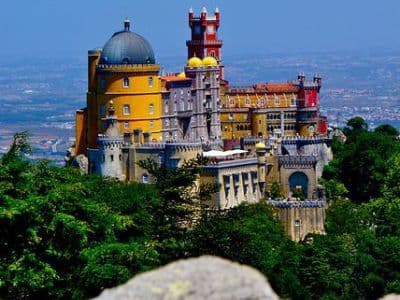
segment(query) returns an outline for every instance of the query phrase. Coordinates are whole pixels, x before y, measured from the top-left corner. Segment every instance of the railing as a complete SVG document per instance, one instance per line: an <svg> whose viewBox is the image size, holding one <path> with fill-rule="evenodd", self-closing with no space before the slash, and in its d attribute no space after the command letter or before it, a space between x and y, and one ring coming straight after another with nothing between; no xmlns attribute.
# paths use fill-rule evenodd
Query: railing
<svg viewBox="0 0 400 300"><path fill-rule="evenodd" d="M104 64L100 64L97 66L97 70L102 71L137 71L141 72L145 71L152 71L156 72L160 70L160 66L156 64L132 64L114 65Z"/></svg>

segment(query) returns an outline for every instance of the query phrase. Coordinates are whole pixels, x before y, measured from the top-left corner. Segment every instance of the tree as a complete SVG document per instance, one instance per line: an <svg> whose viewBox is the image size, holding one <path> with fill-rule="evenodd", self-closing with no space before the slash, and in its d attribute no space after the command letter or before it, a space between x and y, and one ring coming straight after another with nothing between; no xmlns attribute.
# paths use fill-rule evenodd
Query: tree
<svg viewBox="0 0 400 300"><path fill-rule="evenodd" d="M274 200L277 200L282 198L283 196L283 194L281 190L280 184L276 181L274 181L271 185L271 187L269 191L267 193L267 197L269 197Z"/></svg>
<svg viewBox="0 0 400 300"><path fill-rule="evenodd" d="M295 275L298 261L296 255L296 248L293 243L284 235L282 227L275 218L273 208L263 203L249 205L245 203L227 211L221 211L203 217L201 221L193 230L189 232L189 248L187 251L193 256L208 254L220 256L252 266L256 268L266 275L275 289L282 294L289 294L289 291L299 291L298 279ZM290 279L290 282L282 281L282 273L285 279ZM294 252L288 252L289 249ZM282 255L287 258L285 260Z"/></svg>
<svg viewBox="0 0 400 300"><path fill-rule="evenodd" d="M151 187L144 186L137 188L138 184L126 184L92 175L83 177L77 169L52 167L45 161L31 163L25 157L26 147L26 134L17 134L9 151L0 160L0 298L14 299L29 298L86 298L95 296L104 288L119 284L137 273L159 265L159 255L156 249L156 243L152 239L157 230L151 214L152 207L157 202L157 193L153 188L151 200L146 194ZM102 266L101 261L108 262ZM118 199L121 194L124 198Z"/></svg>
<svg viewBox="0 0 400 300"><path fill-rule="evenodd" d="M343 131L346 136L362 131L367 131L368 129L368 125L363 118L357 116L348 120L345 127Z"/></svg>
<svg viewBox="0 0 400 300"><path fill-rule="evenodd" d="M382 124L384 125L379 125L379 126L375 128L374 132L383 134L391 136L395 138L398 136L399 136L399 131L395 128L393 126L386 124Z"/></svg>
<svg viewBox="0 0 400 300"><path fill-rule="evenodd" d="M399 153L399 142L388 135L362 130L354 130L348 137L342 147L338 147L334 158L325 169L323 177L328 180L333 179L344 184L349 193L349 197L354 201L358 203L364 202L381 195L385 177L389 166L388 162L393 154Z"/></svg>

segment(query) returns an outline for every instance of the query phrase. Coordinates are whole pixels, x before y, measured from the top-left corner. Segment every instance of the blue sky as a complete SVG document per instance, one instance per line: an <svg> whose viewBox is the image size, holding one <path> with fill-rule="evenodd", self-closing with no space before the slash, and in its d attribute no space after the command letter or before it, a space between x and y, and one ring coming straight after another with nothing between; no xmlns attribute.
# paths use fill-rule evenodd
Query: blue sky
<svg viewBox="0 0 400 300"><path fill-rule="evenodd" d="M189 29L187 23L187 13L191 5L198 14L203 4L212 12L217 5L221 11L222 25L219 33L225 43L223 51L225 55L261 54L270 52L355 50L386 49L400 50L400 0L247 0L207 0L203 1L173 0L155 0L151 1L133 0L13 0L2 1L0 12L0 56L3 58L29 55L38 57L55 56L85 56L88 49L102 47L113 32L122 29L122 20L127 16L133 21L133 30L146 37L152 44L157 57L186 55L185 41L189 36Z"/></svg>

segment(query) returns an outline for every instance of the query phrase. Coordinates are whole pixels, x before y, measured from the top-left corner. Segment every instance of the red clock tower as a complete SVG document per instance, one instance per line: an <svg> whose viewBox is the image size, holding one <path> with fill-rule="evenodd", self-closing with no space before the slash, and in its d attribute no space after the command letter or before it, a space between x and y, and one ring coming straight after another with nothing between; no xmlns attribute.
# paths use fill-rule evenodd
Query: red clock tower
<svg viewBox="0 0 400 300"><path fill-rule="evenodd" d="M213 16L207 14L207 10L204 6L199 17L195 16L192 9L190 9L189 14L189 25L191 29L191 39L186 42L188 49L188 59L189 59L195 56L202 59L207 56L211 56L216 58L221 67L221 77L223 74L223 69L221 55L221 48L223 44L222 40L218 40L218 30L220 23L220 15L219 10L220 9L216 8Z"/></svg>

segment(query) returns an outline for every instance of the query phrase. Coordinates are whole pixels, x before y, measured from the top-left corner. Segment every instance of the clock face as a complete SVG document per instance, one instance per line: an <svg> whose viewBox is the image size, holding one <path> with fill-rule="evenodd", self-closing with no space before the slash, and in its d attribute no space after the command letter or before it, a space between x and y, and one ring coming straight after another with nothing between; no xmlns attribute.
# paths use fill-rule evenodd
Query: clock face
<svg viewBox="0 0 400 300"><path fill-rule="evenodd" d="M207 26L207 33L209 34L213 34L215 31L215 27L211 25Z"/></svg>
<svg viewBox="0 0 400 300"><path fill-rule="evenodd" d="M200 34L201 32L201 30L200 25L196 25L194 28L194 33L196 34Z"/></svg>

